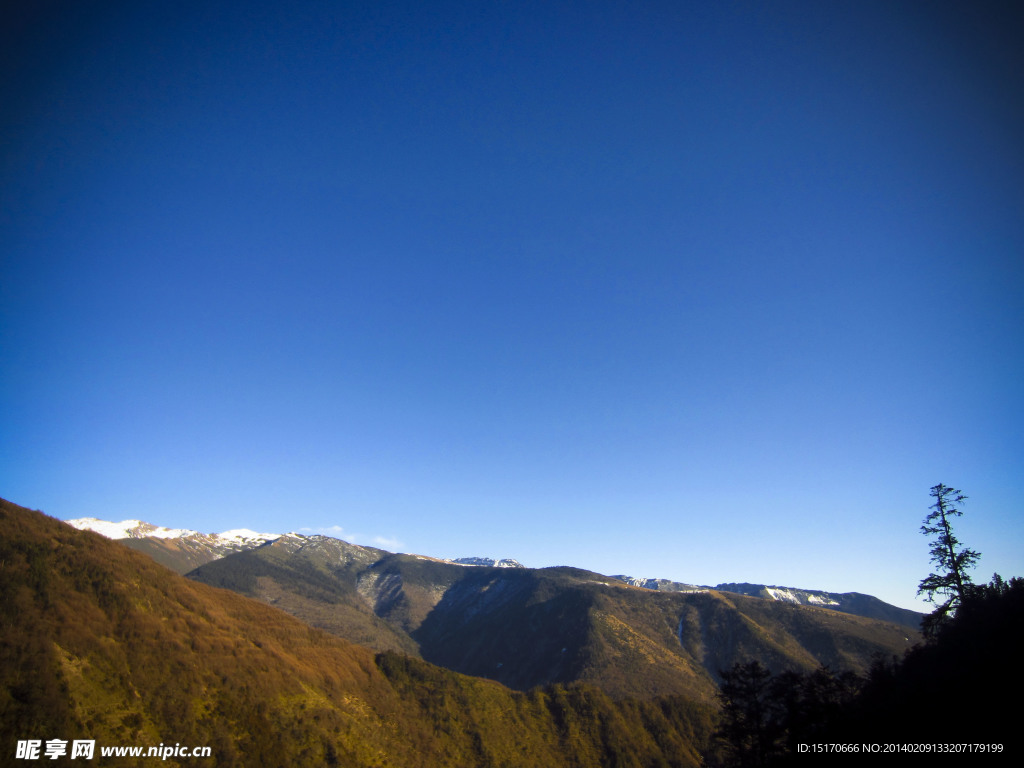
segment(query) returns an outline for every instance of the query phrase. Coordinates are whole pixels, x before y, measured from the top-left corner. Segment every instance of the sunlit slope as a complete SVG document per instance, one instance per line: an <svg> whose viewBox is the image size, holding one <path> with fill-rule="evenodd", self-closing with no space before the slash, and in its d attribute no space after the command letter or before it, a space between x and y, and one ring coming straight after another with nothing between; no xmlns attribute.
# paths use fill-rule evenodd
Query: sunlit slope
<svg viewBox="0 0 1024 768"><path fill-rule="evenodd" d="M418 647L399 622L387 622L388 615L376 602L367 602L359 588L359 577L386 553L377 549L362 547L329 537L286 537L261 547L213 561L189 575L195 580L234 591L272 604L312 625L326 630L350 641L379 651L392 650L418 656Z"/></svg>
<svg viewBox="0 0 1024 768"><path fill-rule="evenodd" d="M679 699L619 703L593 688L553 688L522 695L493 682L459 675L408 657L391 654L379 655L313 628L276 609L244 597L181 578L150 559L103 538L7 502L0 502L0 748L12 751L18 738L95 739L99 745L176 743L211 746L216 766L342 765L347 766L501 766L696 765L711 728L709 712ZM134 765L131 758L118 758L109 764Z"/></svg>

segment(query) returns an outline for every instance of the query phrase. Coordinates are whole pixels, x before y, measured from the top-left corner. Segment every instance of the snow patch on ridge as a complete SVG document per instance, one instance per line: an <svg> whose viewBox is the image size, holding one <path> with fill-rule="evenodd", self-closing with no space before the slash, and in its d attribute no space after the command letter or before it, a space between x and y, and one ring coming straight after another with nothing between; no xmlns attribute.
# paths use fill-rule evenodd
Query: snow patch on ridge
<svg viewBox="0 0 1024 768"><path fill-rule="evenodd" d="M685 593L702 593L710 591L708 587L663 579L649 578L641 578L624 575L614 575L610 577L635 587L658 591L665 591Z"/></svg>
<svg viewBox="0 0 1024 768"><path fill-rule="evenodd" d="M825 596L821 596L814 594L808 594L807 601L809 604L826 606L836 606L841 605L840 602L829 597Z"/></svg>
<svg viewBox="0 0 1024 768"><path fill-rule="evenodd" d="M464 566L479 567L520 568L526 568L515 559L507 558L496 560L491 558L475 557L465 557L446 561L451 563Z"/></svg>
<svg viewBox="0 0 1024 768"><path fill-rule="evenodd" d="M765 590L771 597L777 600L800 604L799 598L789 590L784 588L766 587Z"/></svg>

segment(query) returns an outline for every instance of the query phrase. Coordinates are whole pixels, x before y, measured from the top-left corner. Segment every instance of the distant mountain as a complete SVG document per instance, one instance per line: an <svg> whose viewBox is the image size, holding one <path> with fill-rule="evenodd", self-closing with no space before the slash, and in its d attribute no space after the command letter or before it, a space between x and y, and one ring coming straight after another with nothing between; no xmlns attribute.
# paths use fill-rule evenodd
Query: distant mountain
<svg viewBox="0 0 1024 768"><path fill-rule="evenodd" d="M158 526L138 520L127 520L117 523L91 518L80 518L67 521L69 525L82 530L90 530L112 539L120 540L129 547L146 553L165 566L182 574L213 560L238 552L261 546L280 537L282 534L260 533L247 529L236 529L221 533L205 534L187 529L172 529Z"/></svg>
<svg viewBox="0 0 1024 768"><path fill-rule="evenodd" d="M18 739L95 739L97 761L104 746L171 744L210 747L212 763L225 768L269 768L282 765L369 766L552 768L587 768L612 765L698 766L711 740L713 711L678 697L651 701L615 700L591 686L552 687L526 694L393 653L378 654L319 631L270 606L177 576L149 559L93 534L0 499L0 742L13 750ZM125 757L116 764L139 768L153 759ZM353 573L363 552L348 551ZM245 558L255 549L225 558ZM282 553L297 543L278 544ZM464 574L478 571L449 565Z"/></svg>
<svg viewBox="0 0 1024 768"><path fill-rule="evenodd" d="M638 578L621 575L617 575L612 577L630 585L646 589L675 592L693 593L706 592L710 590L710 587L696 585L672 581L666 579L646 578Z"/></svg>
<svg viewBox="0 0 1024 768"><path fill-rule="evenodd" d="M831 612L714 592L681 593L632 588L603 575L572 568L508 570L491 569L472 572L454 582L411 634L424 659L469 674L489 677L523 690L542 683L583 681L597 685L615 696L681 695L710 702L716 694L719 671L752 656L773 669L810 669L822 664L865 671L875 653L902 653L918 636L899 626ZM415 578L396 563L394 570L408 584Z"/></svg>
<svg viewBox="0 0 1024 768"><path fill-rule="evenodd" d="M842 593L745 583L724 583L716 586L716 590L724 591L803 605L822 607L846 613L897 623L915 631L919 631L924 614L894 606L869 595L854 592Z"/></svg>
<svg viewBox="0 0 1024 768"><path fill-rule="evenodd" d="M136 550L145 552L164 565L179 573L184 574L202 565L230 554L255 548L285 536L308 538L298 534L258 533L249 529L237 529L219 533L205 534L189 529L174 529L158 526L139 520L128 520L113 522L92 518L80 518L66 521L70 525L81 530L90 530L119 541ZM466 566L524 568L518 561L508 558L498 560L484 557L464 557L441 561Z"/></svg>
<svg viewBox="0 0 1024 768"><path fill-rule="evenodd" d="M158 526L139 520L126 520L119 522L106 521L95 518L78 518L66 522L79 530L91 530L112 539L130 538L134 539L147 537L165 539L202 537L228 545L246 546L251 543L255 546L277 538L282 534L258 533L249 529L236 529L216 534L204 534L188 529L174 529Z"/></svg>
<svg viewBox="0 0 1024 768"><path fill-rule="evenodd" d="M491 558L475 557L465 557L456 559L449 561L455 564L467 566L523 568L526 567L514 559L504 559L496 560Z"/></svg>
<svg viewBox="0 0 1024 768"><path fill-rule="evenodd" d="M81 530L91 530L112 539L139 538L147 537L164 538L177 538L198 533L188 529L172 529L158 526L135 519L112 522L89 517L91 518L80 518L67 521L69 525Z"/></svg>
<svg viewBox="0 0 1024 768"><path fill-rule="evenodd" d="M711 587L671 581L663 579L640 578L619 575L612 577L634 586L653 590L690 593L716 591L729 592L800 605L827 608L841 612L900 624L915 632L919 631L924 614L888 604L872 596L854 592L838 593L816 590L745 583L724 583Z"/></svg>
<svg viewBox="0 0 1024 768"><path fill-rule="evenodd" d="M239 529L213 534L204 534L188 529L171 529L136 520L127 520L117 523L91 518L81 518L67 521L70 525L83 530L92 530L147 554L178 573L185 574L202 565L225 556L256 548L286 536L298 541L330 538L304 536L297 534L258 533L248 529ZM897 623L917 632L924 614L894 606L869 595L854 592L842 593L745 583L723 583L713 587L686 583L657 578L639 578L623 575L610 577L630 585L651 590L686 593L697 593L717 590L803 605L831 608L841 612ZM426 560L465 566L511 568L526 568L522 564L511 558L466 557L453 559L444 559L413 556ZM392 554L382 550L343 543L347 546L388 555Z"/></svg>

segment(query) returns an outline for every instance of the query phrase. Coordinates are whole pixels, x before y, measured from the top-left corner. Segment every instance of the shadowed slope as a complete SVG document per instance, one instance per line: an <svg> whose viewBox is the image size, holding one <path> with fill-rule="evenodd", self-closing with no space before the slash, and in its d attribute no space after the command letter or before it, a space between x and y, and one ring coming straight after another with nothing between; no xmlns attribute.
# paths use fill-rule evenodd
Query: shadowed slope
<svg viewBox="0 0 1024 768"><path fill-rule="evenodd" d="M772 669L813 669L822 664L864 673L875 654L903 653L918 637L901 626L827 610L715 592L689 594L638 589L611 578L567 567L509 572L483 568L455 583L414 634L424 659L465 673L489 677L519 690L550 682L585 681L615 696L681 695L710 703L717 694L718 672L739 660L756 658Z"/></svg>

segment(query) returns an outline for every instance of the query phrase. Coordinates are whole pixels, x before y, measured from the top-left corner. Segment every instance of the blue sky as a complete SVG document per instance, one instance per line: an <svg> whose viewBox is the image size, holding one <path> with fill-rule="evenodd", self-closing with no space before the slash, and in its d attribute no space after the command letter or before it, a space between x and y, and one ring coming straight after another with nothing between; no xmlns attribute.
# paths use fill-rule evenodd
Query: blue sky
<svg viewBox="0 0 1024 768"><path fill-rule="evenodd" d="M111 3L104 12L54 1L6 12L0 133L0 496L61 517L139 518L172 527L324 530L356 542L445 557L485 555L700 583L747 581L873 594L909 608L930 565L920 526L938 481L969 495L958 533L983 555L976 577L1024 575L1024 533L1019 484L1024 477L1024 75L1021 11L993 3L430 3Z"/></svg>

